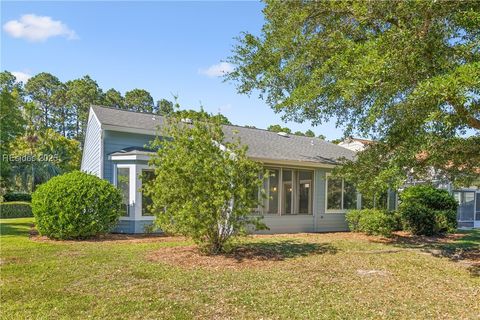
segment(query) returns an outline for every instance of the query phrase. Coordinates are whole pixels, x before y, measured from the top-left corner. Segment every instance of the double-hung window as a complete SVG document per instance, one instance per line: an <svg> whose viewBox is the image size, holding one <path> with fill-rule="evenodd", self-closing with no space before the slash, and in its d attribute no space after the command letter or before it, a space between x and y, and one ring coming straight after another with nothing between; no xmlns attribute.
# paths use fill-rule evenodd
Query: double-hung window
<svg viewBox="0 0 480 320"><path fill-rule="evenodd" d="M326 210L331 212L338 211L343 211L357 208L357 193L354 186L350 183L342 179L327 176L326 185Z"/></svg>

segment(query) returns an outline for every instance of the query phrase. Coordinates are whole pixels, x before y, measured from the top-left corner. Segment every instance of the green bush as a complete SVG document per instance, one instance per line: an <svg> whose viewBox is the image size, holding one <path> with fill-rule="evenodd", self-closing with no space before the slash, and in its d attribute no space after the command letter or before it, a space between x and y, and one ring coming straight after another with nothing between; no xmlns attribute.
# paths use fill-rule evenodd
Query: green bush
<svg viewBox="0 0 480 320"><path fill-rule="evenodd" d="M447 191L437 189L431 186L425 186L421 185L411 187L403 191L400 195L401 203L399 207L399 213L404 229L416 235L435 235L453 232L457 229L457 204L454 198Z"/></svg>
<svg viewBox="0 0 480 320"><path fill-rule="evenodd" d="M19 192L7 192L3 197L5 202L21 201L26 202L30 202L31 200L31 196L29 193Z"/></svg>
<svg viewBox="0 0 480 320"><path fill-rule="evenodd" d="M32 195L32 208L36 221L36 225L40 234L56 239L81 239L108 232L115 226L120 216L121 200L121 192L108 182L90 174L75 171L70 173L55 177L39 187Z"/></svg>
<svg viewBox="0 0 480 320"><path fill-rule="evenodd" d="M32 205L28 202L3 202L5 203L0 203L0 218L14 218L27 217L31 217L33 216L31 206Z"/></svg>
<svg viewBox="0 0 480 320"><path fill-rule="evenodd" d="M350 230L356 232L364 232L370 235L374 235L391 236L392 231L398 230L398 225L399 225L397 216L393 213L387 212L383 210L371 209L364 209L362 210L352 210L347 213L346 217Z"/></svg>

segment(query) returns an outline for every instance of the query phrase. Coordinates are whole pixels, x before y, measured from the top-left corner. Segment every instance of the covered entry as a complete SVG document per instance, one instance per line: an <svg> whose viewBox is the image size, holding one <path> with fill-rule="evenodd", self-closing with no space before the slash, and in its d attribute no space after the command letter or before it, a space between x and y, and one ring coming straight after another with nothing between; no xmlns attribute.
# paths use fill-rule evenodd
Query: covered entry
<svg viewBox="0 0 480 320"><path fill-rule="evenodd" d="M457 213L458 225L459 228L480 228L480 190L476 189L466 189L462 190L457 190L453 191L453 195L458 203L458 209Z"/></svg>

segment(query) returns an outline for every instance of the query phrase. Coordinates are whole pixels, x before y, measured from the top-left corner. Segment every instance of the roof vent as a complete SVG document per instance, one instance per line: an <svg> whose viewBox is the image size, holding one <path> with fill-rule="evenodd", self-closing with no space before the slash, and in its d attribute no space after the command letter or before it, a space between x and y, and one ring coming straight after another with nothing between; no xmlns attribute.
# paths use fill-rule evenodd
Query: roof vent
<svg viewBox="0 0 480 320"><path fill-rule="evenodd" d="M288 133L284 132L278 132L277 134L280 136L285 137L289 137Z"/></svg>
<svg viewBox="0 0 480 320"><path fill-rule="evenodd" d="M189 124L193 124L193 120L189 118L183 118L182 117L181 122Z"/></svg>

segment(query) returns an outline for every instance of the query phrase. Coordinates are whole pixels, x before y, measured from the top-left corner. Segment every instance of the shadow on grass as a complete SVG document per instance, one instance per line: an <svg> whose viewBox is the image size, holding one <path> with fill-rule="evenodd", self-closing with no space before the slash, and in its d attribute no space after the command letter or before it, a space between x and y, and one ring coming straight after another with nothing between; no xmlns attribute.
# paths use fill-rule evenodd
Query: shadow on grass
<svg viewBox="0 0 480 320"><path fill-rule="evenodd" d="M418 249L437 257L445 257L453 261L460 261L465 262L469 265L468 269L472 276L476 277L480 276L480 230L464 230L457 232L459 233L441 237L434 237L416 236L400 233L394 235L388 242L389 243L399 247L405 248Z"/></svg>
<svg viewBox="0 0 480 320"><path fill-rule="evenodd" d="M21 222L4 219L0 224L0 235L3 236L16 236L28 233L30 228L34 225L30 222Z"/></svg>
<svg viewBox="0 0 480 320"><path fill-rule="evenodd" d="M290 240L283 240L285 241L249 243L237 245L229 252L224 255L228 257L232 258L240 262L247 260L276 261L282 261L282 260L313 255L326 254L335 254L339 250L330 244L314 243L308 243Z"/></svg>

